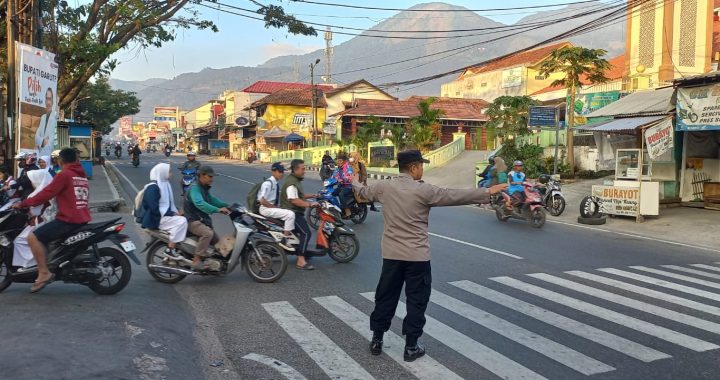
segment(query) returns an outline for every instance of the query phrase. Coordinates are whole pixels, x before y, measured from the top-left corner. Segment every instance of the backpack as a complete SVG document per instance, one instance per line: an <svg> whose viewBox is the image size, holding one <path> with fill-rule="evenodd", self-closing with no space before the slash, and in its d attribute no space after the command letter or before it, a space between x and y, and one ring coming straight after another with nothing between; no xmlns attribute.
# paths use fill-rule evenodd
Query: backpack
<svg viewBox="0 0 720 380"><path fill-rule="evenodd" d="M144 197L144 193L148 186L155 184L155 182L151 182L147 184L138 192L134 200L134 206L132 214L135 219L135 223L142 223L145 211L145 210L142 204Z"/></svg>
<svg viewBox="0 0 720 380"><path fill-rule="evenodd" d="M259 213L259 207L260 205L257 199L259 191L263 183L270 181L264 178L263 181L257 183L253 185L246 198L246 204L249 211L256 214Z"/></svg>

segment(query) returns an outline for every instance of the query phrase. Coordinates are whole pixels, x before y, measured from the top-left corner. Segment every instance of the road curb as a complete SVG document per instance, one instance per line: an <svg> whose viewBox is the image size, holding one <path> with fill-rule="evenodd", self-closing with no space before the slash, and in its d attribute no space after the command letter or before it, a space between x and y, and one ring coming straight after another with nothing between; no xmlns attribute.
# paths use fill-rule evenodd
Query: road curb
<svg viewBox="0 0 720 380"><path fill-rule="evenodd" d="M98 167L105 172L105 177L107 182L113 198L104 200L94 201L90 201L88 206L91 212L117 212L121 206L125 205L124 199L120 197L117 189L115 185L111 180L109 171L105 167L103 164Z"/></svg>
<svg viewBox="0 0 720 380"><path fill-rule="evenodd" d="M118 200L117 211L121 211L120 208L126 208L129 204L127 199L134 199L131 197L124 191L120 185L120 180L118 176L118 169L110 162L106 160L106 164L111 168L108 171L105 166L103 170L106 170L108 181L112 184L111 191L118 196ZM120 193L122 193L129 197L120 197Z"/></svg>

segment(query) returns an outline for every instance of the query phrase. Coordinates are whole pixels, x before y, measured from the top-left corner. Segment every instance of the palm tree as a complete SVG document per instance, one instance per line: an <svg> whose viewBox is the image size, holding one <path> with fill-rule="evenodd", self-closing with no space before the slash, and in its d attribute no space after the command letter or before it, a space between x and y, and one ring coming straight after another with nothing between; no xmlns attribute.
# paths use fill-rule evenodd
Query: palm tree
<svg viewBox="0 0 720 380"><path fill-rule="evenodd" d="M500 96L491 103L486 110L486 114L490 119L486 125L487 127L501 129L504 131L499 135L504 136L508 135L519 136L524 135L529 133L528 124L528 117L529 107L537 104L538 102L529 96Z"/></svg>
<svg viewBox="0 0 720 380"><path fill-rule="evenodd" d="M436 101L436 98L430 97L420 102L417 107L421 114L410 119L410 139L419 150L427 153L440 136L440 124L439 119L445 114L444 110L431 108L432 104Z"/></svg>
<svg viewBox="0 0 720 380"><path fill-rule="evenodd" d="M604 57L608 51L601 49L591 49L580 47L567 46L555 50L539 65L539 75L549 76L555 73L564 73L564 77L552 82L551 86L563 86L567 88L568 102L569 106L566 114L567 128L567 154L570 174L574 176L574 151L573 138L575 97L578 89L582 88L581 78L593 84L605 83L609 81L605 73L613 67Z"/></svg>
<svg viewBox="0 0 720 380"><path fill-rule="evenodd" d="M406 127L402 125L391 125L388 129L390 132L390 136L387 137L394 146L397 152L404 150L407 145L408 139Z"/></svg>
<svg viewBox="0 0 720 380"><path fill-rule="evenodd" d="M353 143L364 158L367 156L369 143L380 139L380 133L385 126L384 122L376 117L370 116L363 125L361 125L352 140Z"/></svg>

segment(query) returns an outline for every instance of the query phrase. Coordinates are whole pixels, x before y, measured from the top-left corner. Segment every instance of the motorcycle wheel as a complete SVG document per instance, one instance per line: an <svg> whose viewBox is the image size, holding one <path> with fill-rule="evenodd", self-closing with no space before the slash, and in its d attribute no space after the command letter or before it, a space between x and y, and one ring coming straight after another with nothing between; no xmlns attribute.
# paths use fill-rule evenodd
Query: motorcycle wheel
<svg viewBox="0 0 720 380"><path fill-rule="evenodd" d="M104 247L99 249L99 260L98 267L105 274L104 278L96 282L91 283L87 286L96 293L102 295L111 295L119 292L125 288L130 281L132 270L130 261L122 252L115 248L111 247Z"/></svg>
<svg viewBox="0 0 720 380"><path fill-rule="evenodd" d="M288 266L287 256L284 250L276 243L261 243L257 245L256 249L261 257L255 252L251 250L245 255L246 265L245 265L247 274L255 281L261 283L271 283L280 279L284 274Z"/></svg>
<svg viewBox="0 0 720 380"><path fill-rule="evenodd" d="M4 257L0 256L0 292L4 291L7 288L12 284L12 281L6 261Z"/></svg>
<svg viewBox="0 0 720 380"><path fill-rule="evenodd" d="M507 220L511 217L505 214L502 207L501 206L497 206L495 210L496 212L496 216L499 222L507 222Z"/></svg>
<svg viewBox="0 0 720 380"><path fill-rule="evenodd" d="M310 227L314 230L318 230L320 223L320 219L319 212L317 208L314 207L309 209L308 213L306 218Z"/></svg>
<svg viewBox="0 0 720 380"><path fill-rule="evenodd" d="M530 222L533 228L540 228L544 225L546 220L546 216L544 210L539 207L532 211L531 216Z"/></svg>
<svg viewBox="0 0 720 380"><path fill-rule="evenodd" d="M560 216L563 212L566 206L566 202L564 198L560 195L557 195L557 194L552 197L550 206L548 210L552 216Z"/></svg>
<svg viewBox="0 0 720 380"><path fill-rule="evenodd" d="M352 220L354 224L360 224L364 222L367 217L368 211L368 207L365 203L357 205L359 212L351 217L351 221Z"/></svg>
<svg viewBox="0 0 720 380"><path fill-rule="evenodd" d="M170 284L174 284L180 282L187 276L178 274L164 273L156 272L149 269L149 264L164 265L168 265L163 262L164 258L162 254L165 249L168 246L164 244L156 244L155 248L150 249L146 256L146 266L151 276L156 280L163 283Z"/></svg>
<svg viewBox="0 0 720 380"><path fill-rule="evenodd" d="M358 238L353 234L338 234L330 239L330 245L329 256L335 261L341 263L346 263L352 261L359 254L360 244Z"/></svg>

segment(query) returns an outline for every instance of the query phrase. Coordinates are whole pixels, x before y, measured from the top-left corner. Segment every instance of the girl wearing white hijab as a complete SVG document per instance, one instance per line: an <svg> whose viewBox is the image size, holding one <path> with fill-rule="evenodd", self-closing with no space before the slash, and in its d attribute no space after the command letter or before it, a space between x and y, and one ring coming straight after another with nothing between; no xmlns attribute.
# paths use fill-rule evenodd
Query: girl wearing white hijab
<svg viewBox="0 0 720 380"><path fill-rule="evenodd" d="M45 170L47 171L54 177L56 173L55 172L52 167L52 162L50 156L40 156L38 160L38 165L41 170Z"/></svg>
<svg viewBox="0 0 720 380"><path fill-rule="evenodd" d="M28 212L30 217L28 224L25 228L14 241L13 266L28 267L36 264L27 241L28 235L38 227L43 224L53 219L56 213L55 199L45 204L30 208ZM27 197L30 198L36 195L42 190L51 182L53 178L49 172L45 170L33 170L28 172L28 176L34 187L34 191Z"/></svg>
<svg viewBox="0 0 720 380"><path fill-rule="evenodd" d="M142 206L145 211L143 217L142 228L159 229L168 232L170 241L166 253L173 254L177 243L184 241L186 237L188 224L187 220L176 207L170 182L170 165L166 163L161 163L153 167L150 173L151 184L146 186L142 202Z"/></svg>

